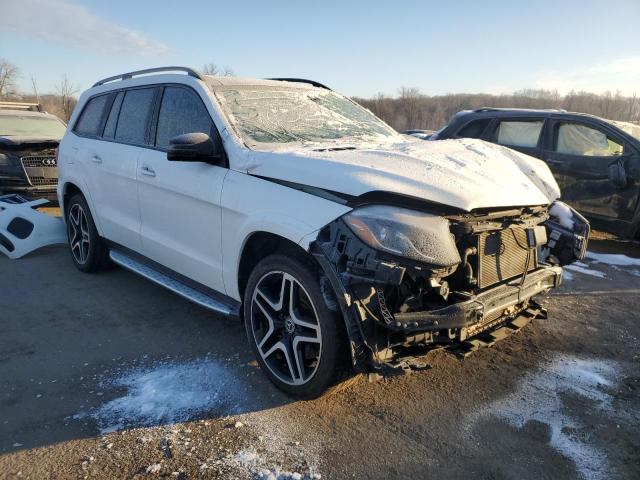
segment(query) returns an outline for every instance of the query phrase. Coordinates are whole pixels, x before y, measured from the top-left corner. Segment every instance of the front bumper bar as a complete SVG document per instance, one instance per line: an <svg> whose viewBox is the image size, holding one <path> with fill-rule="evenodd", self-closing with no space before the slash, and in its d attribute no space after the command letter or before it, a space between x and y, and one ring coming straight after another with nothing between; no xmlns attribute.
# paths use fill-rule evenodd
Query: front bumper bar
<svg viewBox="0 0 640 480"><path fill-rule="evenodd" d="M528 274L524 281L520 278L491 288L468 299L439 309L419 312L399 313L394 314L395 322L388 326L395 331L414 332L425 332L464 328L469 336L500 322L502 318L512 315L523 309L532 297L560 285L562 280L562 268L555 266L544 266Z"/></svg>

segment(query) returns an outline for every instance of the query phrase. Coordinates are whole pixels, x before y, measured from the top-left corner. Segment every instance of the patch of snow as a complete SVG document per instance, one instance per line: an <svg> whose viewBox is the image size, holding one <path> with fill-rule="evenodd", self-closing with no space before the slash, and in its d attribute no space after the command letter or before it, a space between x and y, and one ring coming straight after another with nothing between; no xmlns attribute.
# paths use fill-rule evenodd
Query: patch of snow
<svg viewBox="0 0 640 480"><path fill-rule="evenodd" d="M561 226L569 230L573 230L574 226L573 215L572 209L562 202L553 202L552 206L549 210L549 214L553 217L559 222Z"/></svg>
<svg viewBox="0 0 640 480"><path fill-rule="evenodd" d="M576 262L576 263L564 266L563 268L566 270L569 270L587 275L592 276L599 278L606 278L606 273L588 268L588 265L584 264L578 265L582 262Z"/></svg>
<svg viewBox="0 0 640 480"><path fill-rule="evenodd" d="M233 462L252 473L254 477L263 480L310 480L321 479L321 475L310 471L300 472L294 472L285 470L278 468L266 468L263 466L269 462L255 451L246 450L238 453L233 457Z"/></svg>
<svg viewBox="0 0 640 480"><path fill-rule="evenodd" d="M215 412L217 415L239 413L243 398L241 381L220 363L211 359L181 363L163 363L150 368L137 370L102 383L103 388L125 388L127 393L100 406L87 414L79 413L73 418L81 418L87 415L95 420L102 433L116 431L127 427L148 426L170 423L183 422L208 412Z"/></svg>
<svg viewBox="0 0 640 480"><path fill-rule="evenodd" d="M595 263L605 264L613 266L621 266L625 267L630 266L634 266L640 267L640 259L631 257L621 254L605 254L588 251L587 252L585 257Z"/></svg>
<svg viewBox="0 0 640 480"><path fill-rule="evenodd" d="M161 469L161 465L160 463L156 463L151 465L146 468L146 473L156 473L160 471Z"/></svg>
<svg viewBox="0 0 640 480"><path fill-rule="evenodd" d="M516 428L523 428L526 423L533 420L547 424L551 432L550 445L562 454L575 462L578 471L582 477L592 480L609 479L611 473L605 454L589 443L589 438L572 434L573 429L582 427L562 401L562 393L574 393L593 401L597 410L608 417L618 415L613 410L612 399L605 389L614 387L619 373L619 367L615 362L595 359L582 359L571 356L559 355L535 373L526 376L520 383L516 391L507 397L493 402L478 415L477 419L492 415L499 417Z"/></svg>
<svg viewBox="0 0 640 480"><path fill-rule="evenodd" d="M584 266L575 264L570 264L572 265L567 265L563 267L565 270L569 270L583 274L599 278L606 278L606 274L600 271L588 268L588 266Z"/></svg>

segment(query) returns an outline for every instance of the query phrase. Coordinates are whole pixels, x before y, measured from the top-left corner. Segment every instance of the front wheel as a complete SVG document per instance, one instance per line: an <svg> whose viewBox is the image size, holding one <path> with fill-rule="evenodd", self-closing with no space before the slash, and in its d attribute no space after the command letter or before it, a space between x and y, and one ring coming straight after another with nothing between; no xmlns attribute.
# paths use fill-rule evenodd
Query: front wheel
<svg viewBox="0 0 640 480"><path fill-rule="evenodd" d="M276 386L287 393L304 398L316 398L335 382L345 365L347 347L342 318L328 307L321 291L317 270L312 262L300 255L273 254L262 260L251 273L244 296L244 320L248 338L261 367Z"/></svg>

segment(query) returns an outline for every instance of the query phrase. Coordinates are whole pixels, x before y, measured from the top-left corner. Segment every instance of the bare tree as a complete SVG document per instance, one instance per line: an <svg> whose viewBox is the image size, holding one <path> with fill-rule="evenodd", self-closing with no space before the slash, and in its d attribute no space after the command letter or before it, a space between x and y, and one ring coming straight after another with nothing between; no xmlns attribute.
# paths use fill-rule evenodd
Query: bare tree
<svg viewBox="0 0 640 480"><path fill-rule="evenodd" d="M205 64L202 68L202 72L207 75L218 76L235 76L234 71L229 67L220 68L219 66L212 62Z"/></svg>
<svg viewBox="0 0 640 480"><path fill-rule="evenodd" d="M55 88L59 98L63 119L67 122L69 121L73 108L77 100L73 96L79 89L70 82L65 74Z"/></svg>
<svg viewBox="0 0 640 480"><path fill-rule="evenodd" d="M0 58L0 97L5 97L16 93L16 81L20 74L17 66L5 59Z"/></svg>
<svg viewBox="0 0 640 480"><path fill-rule="evenodd" d="M40 103L40 99L37 85L37 81L35 77L32 74L30 77L32 85L33 93L36 99L36 103Z"/></svg>
<svg viewBox="0 0 640 480"><path fill-rule="evenodd" d="M211 62L206 64L202 67L202 72L207 75L211 75L216 76L220 74L220 69L215 63Z"/></svg>

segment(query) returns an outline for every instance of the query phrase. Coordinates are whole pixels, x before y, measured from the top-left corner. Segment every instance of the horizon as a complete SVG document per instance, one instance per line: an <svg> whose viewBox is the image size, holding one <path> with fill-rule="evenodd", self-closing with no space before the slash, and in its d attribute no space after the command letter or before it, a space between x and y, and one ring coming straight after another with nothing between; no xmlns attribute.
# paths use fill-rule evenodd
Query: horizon
<svg viewBox="0 0 640 480"><path fill-rule="evenodd" d="M636 20L640 20L640 2L614 0L603 9L601 2L572 0L559 4L546 0L530 5L513 5L502 0L492 2L493 9L465 0L454 6L408 0L401 8L386 6L384 2L323 3L323 7L293 4L276 6L254 2L216 7L200 0L176 10L145 1L131 4L118 0L106 4L93 0L3 0L0 22L0 56L19 67L18 91L25 94L32 92L31 77L36 79L40 94L52 93L65 74L80 94L98 79L125 72L163 65L188 65L198 69L211 62L241 77L297 77L314 79L352 97L371 98L380 93L395 97L401 87L417 88L422 95L471 94L509 95L522 90L550 90L565 96L569 91L635 95L640 84L640 51L634 47Z"/></svg>

